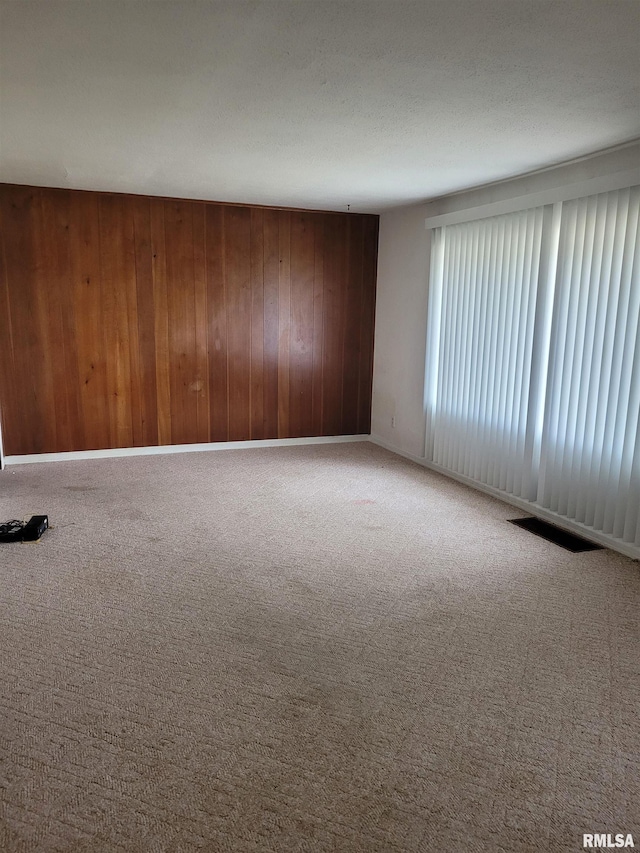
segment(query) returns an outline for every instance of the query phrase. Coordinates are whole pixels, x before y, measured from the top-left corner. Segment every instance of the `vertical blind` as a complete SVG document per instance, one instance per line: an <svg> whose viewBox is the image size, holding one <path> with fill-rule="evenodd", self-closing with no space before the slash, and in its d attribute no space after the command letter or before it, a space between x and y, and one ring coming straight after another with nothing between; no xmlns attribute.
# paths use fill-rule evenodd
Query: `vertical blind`
<svg viewBox="0 0 640 853"><path fill-rule="evenodd" d="M432 424L434 462L455 472L516 495L521 495L526 464L525 444L535 311L535 301L540 259L543 211L539 208L510 216L503 216L444 228L434 235L436 255L442 252L441 298L438 371L434 418Z"/></svg>
<svg viewBox="0 0 640 853"><path fill-rule="evenodd" d="M640 348L638 341L640 315L639 186L468 223L433 230L429 306L429 341L425 396L427 412L427 458L442 468L534 504L631 545L640 546Z"/></svg>

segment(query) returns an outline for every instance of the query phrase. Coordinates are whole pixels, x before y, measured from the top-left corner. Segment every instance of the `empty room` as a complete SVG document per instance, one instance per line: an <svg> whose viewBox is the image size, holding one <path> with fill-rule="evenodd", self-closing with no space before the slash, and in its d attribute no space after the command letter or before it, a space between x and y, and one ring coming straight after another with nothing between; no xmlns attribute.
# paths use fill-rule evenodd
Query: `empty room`
<svg viewBox="0 0 640 853"><path fill-rule="evenodd" d="M10 853L303 853L558 853L640 847L640 1L617 0L0 0L0 850Z"/></svg>

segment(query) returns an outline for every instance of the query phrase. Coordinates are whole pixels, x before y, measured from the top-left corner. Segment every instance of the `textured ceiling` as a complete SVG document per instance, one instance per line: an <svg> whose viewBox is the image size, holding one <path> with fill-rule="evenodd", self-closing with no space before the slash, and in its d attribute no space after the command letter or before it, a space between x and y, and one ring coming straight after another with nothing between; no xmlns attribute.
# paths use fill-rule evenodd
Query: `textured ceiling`
<svg viewBox="0 0 640 853"><path fill-rule="evenodd" d="M159 0L88 0L81 2L1 0L0 181L316 208L380 211L386 207L418 201L573 158L640 136L640 3L635 0L421 0L368 0L267 0L263 2L163 2Z"/></svg>

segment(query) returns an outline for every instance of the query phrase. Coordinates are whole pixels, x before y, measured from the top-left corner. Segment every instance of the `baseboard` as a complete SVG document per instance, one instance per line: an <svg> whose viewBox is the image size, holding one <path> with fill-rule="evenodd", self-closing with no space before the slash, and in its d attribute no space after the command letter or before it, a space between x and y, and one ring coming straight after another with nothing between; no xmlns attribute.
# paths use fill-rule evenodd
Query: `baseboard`
<svg viewBox="0 0 640 853"><path fill-rule="evenodd" d="M77 461L97 459L156 455L272 447L281 447L345 443L369 441L369 434L354 435L327 436L275 439L218 442L178 445L135 447L22 455L6 456L4 460L6 466L46 462Z"/></svg>
<svg viewBox="0 0 640 853"><path fill-rule="evenodd" d="M374 435L370 435L369 441L393 453L409 460L426 468L484 493L507 504L511 505L528 514L541 519L604 547L619 552L632 559L640 560L640 550L630 543L626 543L606 534L595 531L591 528L581 523L540 507L524 499L506 494L495 488L475 481L462 475L452 472L433 463L422 457L416 456L393 446L388 442Z"/></svg>

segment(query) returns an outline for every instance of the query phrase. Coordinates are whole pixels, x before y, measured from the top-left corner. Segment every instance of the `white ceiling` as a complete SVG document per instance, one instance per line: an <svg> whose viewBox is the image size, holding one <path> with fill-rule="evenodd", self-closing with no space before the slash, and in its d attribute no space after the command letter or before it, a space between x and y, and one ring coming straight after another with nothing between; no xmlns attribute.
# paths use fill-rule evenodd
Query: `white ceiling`
<svg viewBox="0 0 640 853"><path fill-rule="evenodd" d="M314 208L376 211L429 198L573 158L640 136L640 2L633 0L280 0L217 2L143 0L1 0L0 181Z"/></svg>

